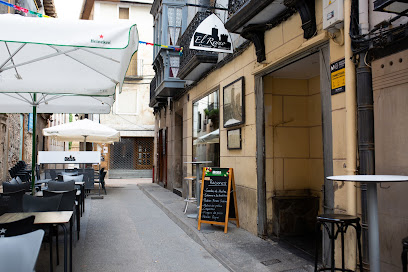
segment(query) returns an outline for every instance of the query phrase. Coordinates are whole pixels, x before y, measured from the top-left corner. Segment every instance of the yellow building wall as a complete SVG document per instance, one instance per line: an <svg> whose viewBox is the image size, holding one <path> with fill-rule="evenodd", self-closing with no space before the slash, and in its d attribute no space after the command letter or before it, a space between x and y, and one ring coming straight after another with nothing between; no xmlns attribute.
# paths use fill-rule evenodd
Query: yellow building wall
<svg viewBox="0 0 408 272"><path fill-rule="evenodd" d="M324 182L321 108L320 81L319 76L309 79L286 79L267 76L264 81L265 129L266 178L267 194L267 212L268 222L272 222L273 212L272 196L280 195L303 196L308 195L317 196L322 200L321 189ZM269 223L269 233L272 227Z"/></svg>
<svg viewBox="0 0 408 272"><path fill-rule="evenodd" d="M281 62L289 57L311 48L328 40L326 33L322 29L322 0L316 0L317 35L309 40L304 40L299 13L294 15L284 22L265 33L266 61L262 63L257 63L254 44L250 45L242 54L204 78L175 104L175 112L178 108L183 107L183 161L190 161L192 157L192 103L216 89L220 89L220 115L221 125L223 120L222 97L223 87L243 76L245 77L245 123L241 126L242 150L227 150L227 130L220 125L220 167L234 167L238 207L241 227L257 235L257 187L256 130L255 75L265 69ZM283 157L275 161L275 167L280 170L275 172L275 177L270 167L266 167L266 175L268 180L281 180L275 185L280 189L307 187L317 194L321 189L323 173L321 138L321 118L317 126L316 119L321 117L321 113L315 110L314 105L318 105L320 111L320 93L319 78L313 78L300 83L303 87L294 91L306 94L306 98L301 95L287 98L283 101L284 95L280 93L281 105L278 105L278 92L276 101L266 95L265 100L269 99L274 112L271 116L279 121L279 107L284 107L286 114L289 118L295 118L296 122L277 128L279 139L286 136L290 130L301 132L299 133L289 133L295 146L284 146L277 148L276 153L286 157L286 171L283 162ZM305 120L299 109L293 109L300 105L310 119ZM191 174L191 165L183 166L185 174ZM268 183L268 198L271 196L273 189ZM289 82L282 81L275 84L291 86ZM303 171L290 171L290 168L300 167ZM271 131L266 131L266 138L270 138ZM266 157L267 166L273 157ZM274 124L274 120L268 120L268 125ZM303 125L307 128L296 128ZM282 179L286 172L286 180ZM268 150L271 155L274 151ZM281 91L288 91L283 88ZM267 148L272 148L267 144Z"/></svg>

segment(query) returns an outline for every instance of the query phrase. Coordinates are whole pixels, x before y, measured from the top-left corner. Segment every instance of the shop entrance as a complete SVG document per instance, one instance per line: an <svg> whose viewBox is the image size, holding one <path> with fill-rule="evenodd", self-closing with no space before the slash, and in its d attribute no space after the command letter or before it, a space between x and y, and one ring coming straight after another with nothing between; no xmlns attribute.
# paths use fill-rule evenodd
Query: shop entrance
<svg viewBox="0 0 408 272"><path fill-rule="evenodd" d="M110 153L109 160L109 178L147 178L152 177L153 159L153 137L122 137L121 141L111 145L109 149Z"/></svg>
<svg viewBox="0 0 408 272"><path fill-rule="evenodd" d="M267 227L269 236L289 244L313 256L315 244L314 236L316 217L318 213L322 213L324 195L322 191L325 180L323 141L322 100L321 92L322 86L322 80L327 81L327 76L321 73L322 51L317 51L316 53L308 55L279 68L263 77L265 122L265 167Z"/></svg>

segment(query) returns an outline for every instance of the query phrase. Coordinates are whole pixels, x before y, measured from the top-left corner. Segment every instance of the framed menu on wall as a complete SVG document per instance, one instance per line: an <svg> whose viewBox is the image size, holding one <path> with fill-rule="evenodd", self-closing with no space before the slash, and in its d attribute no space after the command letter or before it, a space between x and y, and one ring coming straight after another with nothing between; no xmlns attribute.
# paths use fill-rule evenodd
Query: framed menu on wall
<svg viewBox="0 0 408 272"><path fill-rule="evenodd" d="M234 149L241 149L241 128L236 128L238 129L232 129L227 131L227 147L229 150Z"/></svg>

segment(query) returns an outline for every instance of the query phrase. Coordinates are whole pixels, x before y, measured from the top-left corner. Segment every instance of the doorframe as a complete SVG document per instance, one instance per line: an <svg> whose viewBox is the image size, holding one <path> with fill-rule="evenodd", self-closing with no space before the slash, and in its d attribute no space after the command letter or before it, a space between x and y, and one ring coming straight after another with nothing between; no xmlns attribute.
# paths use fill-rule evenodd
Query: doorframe
<svg viewBox="0 0 408 272"><path fill-rule="evenodd" d="M255 74L255 92L256 126L256 146L257 150L256 154L257 170L257 234L261 237L267 237L267 209L266 186L266 176L265 172L266 167L265 144L265 119L264 92L264 87L263 78L271 73L311 55L318 53L320 61L320 78L322 114L322 126L324 169L324 177L332 175L333 171L332 140L332 134L330 78L325 76L322 81L322 73L326 74L330 67L329 41L324 42L300 53L292 56L283 61L265 69ZM328 186L330 181L325 178L324 185L324 211L328 212L333 210L334 202L334 195L333 186Z"/></svg>

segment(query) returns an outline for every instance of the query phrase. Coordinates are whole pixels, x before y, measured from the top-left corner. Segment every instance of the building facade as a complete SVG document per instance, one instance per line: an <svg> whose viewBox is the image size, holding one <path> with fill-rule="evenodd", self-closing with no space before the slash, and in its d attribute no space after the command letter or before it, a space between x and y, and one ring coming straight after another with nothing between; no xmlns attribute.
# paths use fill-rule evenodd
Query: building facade
<svg viewBox="0 0 408 272"><path fill-rule="evenodd" d="M314 247L314 241L306 239L314 232L316 216L320 213L345 213L359 216L363 223L363 264L368 267L366 195L364 185L350 182L334 182L324 178L333 175L372 174L407 174L404 166L407 162L404 133L408 128L406 124L405 74L406 42L406 19L375 10L375 1L326 1L322 0L292 1L252 0L200 1L164 0L154 2L151 11L155 19L154 42L183 47L182 57L167 49L157 49L153 63L156 75L151 84L150 106L155 110L155 181L171 190L187 191L183 186L183 177L195 174L191 165L184 162L208 160L213 162L209 166L230 167L234 169L240 224L244 229L260 236L278 237L309 251L308 247ZM381 261L382 271L400 271L401 239L408 235L407 218L404 207L407 203L404 193L408 183L399 183L379 191ZM227 54L189 49L190 41L198 25L211 13L216 13L230 33L233 41L234 54ZM354 269L357 261L354 235L347 234L347 266ZM330 252L327 237L323 236L323 263L330 259Z"/></svg>
<svg viewBox="0 0 408 272"><path fill-rule="evenodd" d="M103 160L102 165L109 170L109 178L142 177L152 177L153 167L153 154L154 120L153 111L149 106L150 82L154 75L151 65L153 50L152 46L140 44L137 53L133 56L125 78L124 85L121 93L116 93L116 100L111 113L106 115L94 116L94 120L98 119L100 123L120 131L121 141L112 145L99 145L95 148L102 152ZM113 22L120 20L130 20L136 24L140 41L151 42L153 38L152 28L153 20L149 13L153 1L96 1L86 0L83 5L80 17L84 19L97 20L109 20Z"/></svg>

